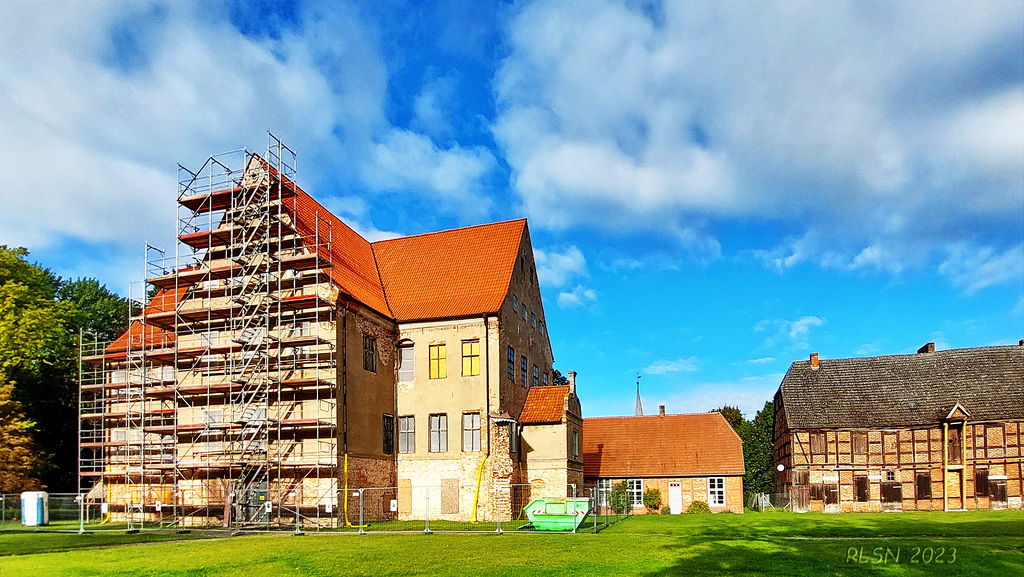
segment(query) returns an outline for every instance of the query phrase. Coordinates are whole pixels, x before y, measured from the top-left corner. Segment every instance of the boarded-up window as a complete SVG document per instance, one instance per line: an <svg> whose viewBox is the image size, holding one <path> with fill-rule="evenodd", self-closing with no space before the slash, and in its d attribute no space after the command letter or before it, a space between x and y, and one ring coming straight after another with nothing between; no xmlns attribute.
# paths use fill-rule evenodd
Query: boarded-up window
<svg viewBox="0 0 1024 577"><path fill-rule="evenodd" d="M867 433L853 433L852 436L853 454L858 455L866 455L868 451L868 438Z"/></svg>
<svg viewBox="0 0 1024 577"><path fill-rule="evenodd" d="M916 493L918 499L931 499L931 477L930 472L918 472L915 477Z"/></svg>
<svg viewBox="0 0 1024 577"><path fill-rule="evenodd" d="M989 496L989 472L987 468L975 468L975 496Z"/></svg>
<svg viewBox="0 0 1024 577"><path fill-rule="evenodd" d="M854 494L856 502L867 502L869 498L869 484L867 476L854 476Z"/></svg>
<svg viewBox="0 0 1024 577"><path fill-rule="evenodd" d="M460 485L459 479L455 478L447 478L441 480L441 514L457 514L459 511L459 491Z"/></svg>
<svg viewBox="0 0 1024 577"><path fill-rule="evenodd" d="M810 449L812 454L825 454L826 450L825 433L810 433Z"/></svg>

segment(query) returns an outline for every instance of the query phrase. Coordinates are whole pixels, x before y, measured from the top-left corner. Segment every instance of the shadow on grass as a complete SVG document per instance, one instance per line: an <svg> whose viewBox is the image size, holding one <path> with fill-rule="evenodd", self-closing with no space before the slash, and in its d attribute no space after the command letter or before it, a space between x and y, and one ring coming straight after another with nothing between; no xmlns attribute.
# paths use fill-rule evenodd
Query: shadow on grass
<svg viewBox="0 0 1024 577"><path fill-rule="evenodd" d="M920 536L913 538L858 540L824 538L809 541L781 540L770 538L748 539L680 538L660 548L668 558L675 558L669 566L647 574L653 577L657 575L723 575L756 576L765 575L794 576L895 574L904 575L1024 575L1024 556L1017 541L1011 537L956 539Z"/></svg>

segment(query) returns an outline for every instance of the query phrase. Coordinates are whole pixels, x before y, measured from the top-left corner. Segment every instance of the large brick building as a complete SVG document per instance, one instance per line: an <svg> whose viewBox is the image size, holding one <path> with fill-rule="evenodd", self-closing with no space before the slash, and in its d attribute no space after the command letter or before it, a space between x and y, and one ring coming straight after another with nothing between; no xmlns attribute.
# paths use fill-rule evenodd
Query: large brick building
<svg viewBox="0 0 1024 577"><path fill-rule="evenodd" d="M692 414L665 414L663 405L660 414L653 416L592 417L583 420L584 439L583 446L584 474L586 482L596 484L603 495L618 483L626 482L630 507L637 513L644 512L643 492L654 487L660 491L663 504L669 506L672 514L684 513L693 501L705 501L713 512L729 511L743 513L743 477L745 472L741 439L719 412Z"/></svg>
<svg viewBox="0 0 1024 577"><path fill-rule="evenodd" d="M935 351L933 342L923 346L917 354L821 360L815 352L808 360L793 362L775 397L775 458L781 469L776 478L780 490L790 495L796 511L956 510L1021 508L1022 452L1024 441L1024 341L1019 345Z"/></svg>
<svg viewBox="0 0 1024 577"><path fill-rule="evenodd" d="M531 390L551 384L553 360L527 222L523 219L374 242L367 241L295 184L289 150L275 140L265 156L244 152L211 158L199 172L182 171L179 199L179 245L173 258L151 251L147 281L156 293L137 309L127 332L112 343L83 348L81 490L123 512L184 523L279 523L299 509L306 521L331 523L356 506L352 488L391 488L378 496L397 513L457 519L484 518L497 512L490 499L502 484L530 483L535 461L544 478L559 470L563 480L577 468L563 443L532 452L522 450L520 421ZM414 488L440 491L419 512ZM575 391L564 390L565 405L579 413ZM565 483L549 483L545 494L565 496Z"/></svg>

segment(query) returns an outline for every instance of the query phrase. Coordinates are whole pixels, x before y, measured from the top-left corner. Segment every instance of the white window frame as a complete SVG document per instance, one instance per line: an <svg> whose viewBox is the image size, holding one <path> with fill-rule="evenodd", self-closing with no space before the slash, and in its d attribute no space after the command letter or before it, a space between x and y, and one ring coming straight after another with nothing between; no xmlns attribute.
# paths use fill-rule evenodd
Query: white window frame
<svg viewBox="0 0 1024 577"><path fill-rule="evenodd" d="M399 367L398 380L401 382L411 382L415 380L415 349L414 345L403 345L399 347Z"/></svg>
<svg viewBox="0 0 1024 577"><path fill-rule="evenodd" d="M398 452L402 454L415 453L415 417L411 415L398 416Z"/></svg>
<svg viewBox="0 0 1024 577"><path fill-rule="evenodd" d="M708 505L711 507L726 507L726 500L725 477L710 477L707 479L708 487Z"/></svg>
<svg viewBox="0 0 1024 577"><path fill-rule="evenodd" d="M630 502L633 507L638 507L643 505L643 479L626 479L627 487L627 494L630 498Z"/></svg>
<svg viewBox="0 0 1024 577"><path fill-rule="evenodd" d="M574 428L572 431L572 454L574 458L578 459L580 455L580 432Z"/></svg>
<svg viewBox="0 0 1024 577"><path fill-rule="evenodd" d="M600 506L607 506L609 501L609 496L612 490L612 480L609 478L599 478L597 484L597 492L598 490L597 503Z"/></svg>
<svg viewBox="0 0 1024 577"><path fill-rule="evenodd" d="M448 429L447 414L433 414L429 415L428 425L429 435L429 452L447 452L448 448Z"/></svg>
<svg viewBox="0 0 1024 577"><path fill-rule="evenodd" d="M479 412L468 412L463 414L462 425L463 435L462 450L468 452L477 452L481 450L481 416Z"/></svg>

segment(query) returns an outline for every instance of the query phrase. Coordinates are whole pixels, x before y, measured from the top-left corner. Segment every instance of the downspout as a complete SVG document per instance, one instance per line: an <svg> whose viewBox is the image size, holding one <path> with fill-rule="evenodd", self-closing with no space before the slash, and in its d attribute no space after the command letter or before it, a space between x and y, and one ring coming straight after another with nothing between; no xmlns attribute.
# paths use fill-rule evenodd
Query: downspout
<svg viewBox="0 0 1024 577"><path fill-rule="evenodd" d="M342 439L341 448L343 452L343 501L344 523L346 527L352 527L348 516L349 492L348 464L349 458L347 440L347 427L348 423L347 414L347 316L350 306L350 301L346 294L344 307L342 311L341 336L341 402L338 410L341 418L341 431Z"/></svg>
<svg viewBox="0 0 1024 577"><path fill-rule="evenodd" d="M948 490L946 481L948 470L948 422L944 421L943 426L942 461L942 477L943 495L944 511L948 511Z"/></svg>
<svg viewBox="0 0 1024 577"><path fill-rule="evenodd" d="M485 411L487 427L487 444L485 454L478 467L478 475L472 510L472 521L477 523L477 508L482 479L482 475L483 467L490 455L491 449L491 430L490 407L490 390L489 383L490 379L489 346L489 327L488 316L485 312L483 316L484 334L484 357L485 365L484 369L485 385Z"/></svg>
<svg viewBox="0 0 1024 577"><path fill-rule="evenodd" d="M961 447L961 488L961 509L967 510L966 493L966 476L967 472L966 451L966 435L967 431L966 424L966 416L961 425L960 443Z"/></svg>

